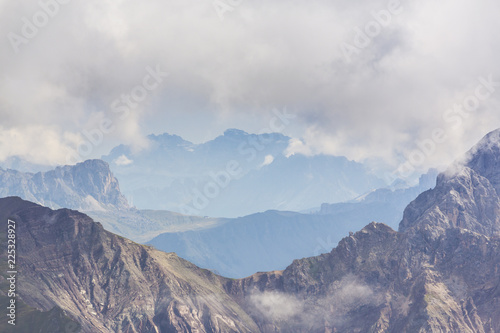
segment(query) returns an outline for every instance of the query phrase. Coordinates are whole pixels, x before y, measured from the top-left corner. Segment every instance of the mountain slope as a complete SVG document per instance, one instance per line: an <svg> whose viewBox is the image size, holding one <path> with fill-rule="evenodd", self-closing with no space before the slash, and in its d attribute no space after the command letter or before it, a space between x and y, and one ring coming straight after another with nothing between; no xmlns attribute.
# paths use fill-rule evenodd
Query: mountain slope
<svg viewBox="0 0 500 333"><path fill-rule="evenodd" d="M10 218L16 221L17 249L17 269L23 281L19 285L19 297L28 304L46 312L56 307L63 309L67 315L80 323L84 332L184 332L197 330L201 332L244 332L257 331L255 324L237 304L224 292L221 279L209 271L200 269L172 253L166 253L137 244L108 232L85 215L75 211L64 209L54 211L14 197L0 199L0 220L5 221Z"/></svg>
<svg viewBox="0 0 500 333"><path fill-rule="evenodd" d="M183 258L192 262L201 267L212 269L223 276L235 278L245 277L259 271L283 269L295 258L317 255L322 252L326 252L336 245L339 240L356 226L346 223L342 223L329 216L300 214L294 212L268 211L263 213L254 214L240 218L229 220L225 223L208 228L178 232L163 233L147 242L160 250L168 252L174 251Z"/></svg>
<svg viewBox="0 0 500 333"><path fill-rule="evenodd" d="M407 205L415 199L421 193L427 190L435 187L438 173L436 169L432 169L420 177L418 184L412 187L404 188L383 188L375 190L359 198L343 203L323 204L317 213L323 215L329 215L334 216L338 219L345 221L360 227L365 225L370 220L382 222L396 229L403 216L403 212Z"/></svg>
<svg viewBox="0 0 500 333"><path fill-rule="evenodd" d="M463 160L459 160L446 171L438 177L437 184L434 190L425 192L407 207L399 229L402 232L424 231L428 237L435 238L441 232L449 228L461 228L471 230L485 235L489 237L500 235L500 201L498 194L500 189L498 181L500 174L500 129L489 134L468 152Z"/></svg>

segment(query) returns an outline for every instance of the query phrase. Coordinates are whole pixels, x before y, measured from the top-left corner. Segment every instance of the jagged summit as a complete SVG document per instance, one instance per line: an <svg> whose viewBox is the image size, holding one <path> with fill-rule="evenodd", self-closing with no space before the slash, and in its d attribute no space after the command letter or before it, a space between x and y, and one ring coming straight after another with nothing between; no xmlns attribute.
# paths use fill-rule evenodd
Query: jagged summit
<svg viewBox="0 0 500 333"><path fill-rule="evenodd" d="M468 152L467 167L471 168L484 177L487 178L494 187L497 193L500 194L500 129L493 131L488 134Z"/></svg>
<svg viewBox="0 0 500 333"><path fill-rule="evenodd" d="M500 129L488 134L462 157L453 164L444 172L438 176L436 188L423 193L405 209L404 216L399 227L400 232L419 231L433 239L444 233L447 229L454 228L465 229L488 236L500 235Z"/></svg>
<svg viewBox="0 0 500 333"><path fill-rule="evenodd" d="M226 136L244 136L248 135L248 133L242 130L237 129L233 128L231 128L224 131L223 135Z"/></svg>
<svg viewBox="0 0 500 333"><path fill-rule="evenodd" d="M165 133L158 135L152 134L148 135L148 139L149 139L162 145L176 146L177 145L192 145L192 143L188 141L177 135L173 135L166 133Z"/></svg>

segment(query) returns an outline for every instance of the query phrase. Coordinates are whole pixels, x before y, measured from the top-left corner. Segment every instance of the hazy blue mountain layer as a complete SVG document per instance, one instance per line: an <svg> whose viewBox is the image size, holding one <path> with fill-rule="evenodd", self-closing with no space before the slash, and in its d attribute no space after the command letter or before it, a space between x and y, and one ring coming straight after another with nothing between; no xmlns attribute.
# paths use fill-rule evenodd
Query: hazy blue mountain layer
<svg viewBox="0 0 500 333"><path fill-rule="evenodd" d="M255 135L232 128L213 140L200 144L194 144L174 135L152 135L148 137L151 143L149 148L135 153L127 146L121 145L113 149L110 154L101 158L109 163L112 170L120 181L123 192L136 207L141 208L170 210L192 215L235 217L272 209L296 211L319 205L324 202L338 202L352 199L370 190L384 186L383 181L370 174L363 165L344 158L324 155L309 157L299 154L286 157L285 151L289 144L290 138L278 133Z"/></svg>
<svg viewBox="0 0 500 333"><path fill-rule="evenodd" d="M358 230L372 221L380 221L396 229L402 217L404 208L422 192L435 186L437 171L432 171L421 177L419 185L406 189L380 189L372 192L353 202L334 204L323 204L319 213L307 214L282 211L268 211L234 219L229 219L208 225L204 228L164 233L147 242L157 248L168 252L172 251L201 267L213 269L225 276L242 278L255 272L284 268L295 258L311 256L330 251L348 232Z"/></svg>

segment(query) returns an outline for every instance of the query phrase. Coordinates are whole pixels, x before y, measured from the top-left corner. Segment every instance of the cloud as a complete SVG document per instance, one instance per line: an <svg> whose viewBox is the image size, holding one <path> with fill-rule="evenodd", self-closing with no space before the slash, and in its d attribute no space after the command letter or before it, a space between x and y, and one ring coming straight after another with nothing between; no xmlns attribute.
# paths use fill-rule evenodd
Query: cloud
<svg viewBox="0 0 500 333"><path fill-rule="evenodd" d="M0 160L4 160L11 156L18 156L31 162L43 165L47 165L57 161L64 162L67 155L72 151L68 147L78 142L79 138L70 132L62 132L57 130L50 126L25 125L8 128L0 127Z"/></svg>
<svg viewBox="0 0 500 333"><path fill-rule="evenodd" d="M281 321L290 319L295 316L300 314L302 310L302 304L294 296L278 292L271 292L255 293L250 296L250 300L252 304L261 314L264 317L268 320L275 321Z"/></svg>
<svg viewBox="0 0 500 333"><path fill-rule="evenodd" d="M307 145L304 141L304 140L296 138L292 138L291 140L290 138L289 144L284 153L286 157L289 157L295 154L300 154L308 156L313 155L312 150L311 152L311 147Z"/></svg>
<svg viewBox="0 0 500 333"><path fill-rule="evenodd" d="M274 162L274 157L271 155L266 155L264 159L264 161L261 165L261 167L264 166L269 165Z"/></svg>
<svg viewBox="0 0 500 333"><path fill-rule="evenodd" d="M308 328L310 332L326 327L342 327L352 313L358 311L366 311L371 307L377 307L384 301L384 297L377 293L368 285L350 273L339 280L333 282L324 293L318 292L315 297L311 294L304 300L301 295L295 295L274 291L255 292L249 296L250 303L257 316L260 316L259 321L273 325L279 322L282 329L299 326Z"/></svg>
<svg viewBox="0 0 500 333"><path fill-rule="evenodd" d="M267 126L273 107L286 107L298 117L284 132L302 141L290 151L344 155L355 160L382 159L391 167L397 167L436 127L445 129L449 139L438 146L421 167L446 163L468 148L488 131L500 126L498 90L458 126L445 120L442 114L473 91L480 76L491 75L500 82L500 73L496 64L500 52L500 40L493 32L500 28L496 17L500 4L492 0L468 1L401 1L402 11L347 62L340 45L355 42L357 28L363 29L374 20L373 12L387 11L389 1L290 1L286 2L244 1L220 19L211 2L202 3L192 0L134 2L103 0L90 0L83 2L71 1L58 7L57 13L15 52L8 38L0 40L0 115L5 129L25 128L24 136L37 137L36 127L45 128L61 138L67 133L85 140L82 130L95 130L103 116L110 119L116 127L91 154L98 156L117 143L144 144L144 134L166 132L179 134L193 141L208 139L233 126L254 133ZM112 102L142 83L148 67L158 65L171 75L124 117L113 111ZM0 31L21 35L26 20L33 22L34 16L42 10L39 3L23 0L16 2L0 1ZM78 148L72 140L62 140L59 151L74 151ZM48 152L54 145L40 148L56 162L60 162L59 152Z"/></svg>
<svg viewBox="0 0 500 333"><path fill-rule="evenodd" d="M116 165L123 166L129 165L133 163L133 160L129 159L127 156L123 155L120 156L114 160L113 161Z"/></svg>

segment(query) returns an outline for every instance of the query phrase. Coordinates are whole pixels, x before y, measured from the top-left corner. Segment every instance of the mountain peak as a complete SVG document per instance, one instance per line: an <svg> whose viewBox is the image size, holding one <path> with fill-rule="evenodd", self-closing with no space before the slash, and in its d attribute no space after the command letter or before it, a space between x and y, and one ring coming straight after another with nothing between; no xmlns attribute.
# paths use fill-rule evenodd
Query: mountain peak
<svg viewBox="0 0 500 333"><path fill-rule="evenodd" d="M92 169L96 171L98 170L107 172L111 173L109 166L107 162L100 159L91 159L78 163L73 167L76 168ZM69 168L74 168L70 166L69 166Z"/></svg>
<svg viewBox="0 0 500 333"><path fill-rule="evenodd" d="M488 134L471 149L467 153L465 157L451 165L446 171L438 176L436 187L419 195L405 210L403 219L398 229L403 232L411 230L419 230L425 233L429 239L434 239L448 229L454 228L465 229L489 236L500 236L500 129Z"/></svg>
<svg viewBox="0 0 500 333"><path fill-rule="evenodd" d="M226 136L234 137L247 136L248 134L248 133L242 130L240 130L235 128L231 128L224 131L223 135Z"/></svg>
<svg viewBox="0 0 500 333"><path fill-rule="evenodd" d="M477 152L487 150L495 149L499 149L500 147L500 128L490 132L483 137L469 152Z"/></svg>
<svg viewBox="0 0 500 333"><path fill-rule="evenodd" d="M185 140L181 137L177 135L173 135L166 133L165 133L157 135L153 134L148 135L148 139L163 145L170 145L175 146L173 145L193 144L190 142Z"/></svg>
<svg viewBox="0 0 500 333"><path fill-rule="evenodd" d="M500 196L500 129L498 129L489 133L467 153L466 166L472 169L482 176L488 179Z"/></svg>
<svg viewBox="0 0 500 333"><path fill-rule="evenodd" d="M64 207L83 210L128 209L129 205L125 197L121 194L118 182L112 173L107 162L97 159L84 161L73 166L61 166L47 172L25 173L14 170L0 171L0 193L4 196L17 196L50 207Z"/></svg>

